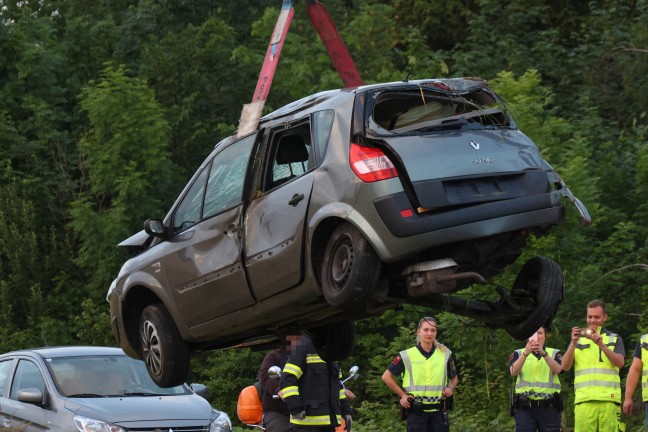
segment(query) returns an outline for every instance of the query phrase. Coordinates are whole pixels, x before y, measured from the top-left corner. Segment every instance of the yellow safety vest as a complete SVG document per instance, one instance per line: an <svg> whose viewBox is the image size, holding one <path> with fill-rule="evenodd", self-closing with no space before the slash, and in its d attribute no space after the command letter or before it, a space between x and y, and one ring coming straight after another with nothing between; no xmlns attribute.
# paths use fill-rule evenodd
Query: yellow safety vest
<svg viewBox="0 0 648 432"><path fill-rule="evenodd" d="M561 391L561 385L557 374L553 374L543 357L537 358L531 353L527 358L517 377L515 392L534 400L543 400L550 399L553 395ZM546 348L546 354L554 358L558 350L551 348ZM523 354L523 349L516 350L521 357Z"/></svg>
<svg viewBox="0 0 648 432"><path fill-rule="evenodd" d="M648 402L648 334L644 334L641 338L641 348L642 372L642 377L641 381L642 391L642 398L644 402Z"/></svg>
<svg viewBox="0 0 648 432"><path fill-rule="evenodd" d="M619 370L595 344L589 338L581 337L577 342L575 349L574 362L574 374L575 404L590 401L605 401L621 403L621 390ZM613 352L619 335L608 332L601 334L603 341Z"/></svg>
<svg viewBox="0 0 648 432"><path fill-rule="evenodd" d="M405 369L405 373L403 379L403 390L407 393L414 395L417 400L425 404L438 403L442 400L442 395L444 388L448 385L447 364L451 354L449 348L442 351L437 347L431 356L427 359L421 353L417 347L413 347L400 353Z"/></svg>

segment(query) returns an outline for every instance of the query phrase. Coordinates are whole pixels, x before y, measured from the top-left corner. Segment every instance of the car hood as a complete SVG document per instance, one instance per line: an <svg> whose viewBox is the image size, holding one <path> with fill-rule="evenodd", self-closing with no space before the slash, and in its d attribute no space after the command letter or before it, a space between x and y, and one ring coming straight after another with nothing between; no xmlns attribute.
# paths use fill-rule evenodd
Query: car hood
<svg viewBox="0 0 648 432"><path fill-rule="evenodd" d="M68 398L65 403L66 408L78 415L114 423L125 424L131 422L156 421L157 424L161 420L204 420L204 424L208 424L212 417L212 407L204 398L194 395L176 395L172 396L149 396L94 398Z"/></svg>

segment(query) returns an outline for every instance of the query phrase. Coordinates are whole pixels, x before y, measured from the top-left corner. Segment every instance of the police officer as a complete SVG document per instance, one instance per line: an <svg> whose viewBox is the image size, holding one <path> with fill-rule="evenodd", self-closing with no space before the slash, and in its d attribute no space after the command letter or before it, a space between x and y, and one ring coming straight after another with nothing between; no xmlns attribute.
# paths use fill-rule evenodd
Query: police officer
<svg viewBox="0 0 648 432"><path fill-rule="evenodd" d="M586 334L581 334L581 329L577 327L572 328L571 341L562 359L563 370L567 371L574 367L575 406L574 410L575 432L617 432L621 426L620 417L621 389L619 372L625 361L625 349L621 337L603 327L608 318L605 304L600 300L593 300L587 304L587 322L588 328Z"/></svg>
<svg viewBox="0 0 648 432"><path fill-rule="evenodd" d="M561 387L558 375L562 370L560 350L545 347L546 335L546 327L541 327L528 340L526 346L513 352L509 358L510 372L513 377L517 377L515 388L514 406L515 412L515 432L560 432L561 428L560 412L562 408L560 393Z"/></svg>
<svg viewBox="0 0 648 432"><path fill-rule="evenodd" d="M340 380L340 372L338 366L333 362L325 362L316 351L310 337L302 336L297 345L295 353L290 355L281 375L281 395L288 407L290 414L290 431L309 432L333 432L336 426L340 425L344 415L347 432L351 432L352 424L352 410L346 398L344 388Z"/></svg>
<svg viewBox="0 0 648 432"><path fill-rule="evenodd" d="M623 405L623 412L630 413L633 407L632 396L639 381L641 380L642 396L646 418L646 423L648 427L648 334L643 334L640 339L640 343L636 346L631 366L627 376L625 393Z"/></svg>
<svg viewBox="0 0 648 432"><path fill-rule="evenodd" d="M449 424L447 412L448 407L446 403L453 393L458 383L458 377L456 365L451 350L436 340L437 332L437 321L431 317L424 317L419 322L417 330L417 345L401 352L394 360L382 376L383 381L398 397L401 408L406 409L407 427L408 432L449 432ZM395 381L394 376L402 377L402 389Z"/></svg>

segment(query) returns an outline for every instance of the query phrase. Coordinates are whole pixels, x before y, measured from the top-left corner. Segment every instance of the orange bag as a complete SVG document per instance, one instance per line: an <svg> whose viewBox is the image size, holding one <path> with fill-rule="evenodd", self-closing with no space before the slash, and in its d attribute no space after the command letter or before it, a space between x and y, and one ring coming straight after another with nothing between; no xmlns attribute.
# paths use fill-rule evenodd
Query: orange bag
<svg viewBox="0 0 648 432"><path fill-rule="evenodd" d="M341 424L337 427L335 428L335 432L345 432L346 423L344 417L342 417L341 422Z"/></svg>
<svg viewBox="0 0 648 432"><path fill-rule="evenodd" d="M259 383L245 387L240 393L237 402L237 414L240 421L245 424L261 424L263 413L259 390L256 385Z"/></svg>

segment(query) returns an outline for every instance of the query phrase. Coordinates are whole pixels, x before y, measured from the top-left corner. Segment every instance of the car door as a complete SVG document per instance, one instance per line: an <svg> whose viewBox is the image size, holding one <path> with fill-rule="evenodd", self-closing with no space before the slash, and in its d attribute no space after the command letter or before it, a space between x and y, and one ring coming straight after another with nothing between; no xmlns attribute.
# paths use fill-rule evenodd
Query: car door
<svg viewBox="0 0 648 432"><path fill-rule="evenodd" d="M206 165L175 209L171 221L175 233L164 246L169 250L162 259L173 298L187 325L191 327L251 305L254 301L246 279L241 260L241 240L240 229L243 211L243 192L249 164L257 135L253 134L227 145L215 154L210 164Z"/></svg>
<svg viewBox="0 0 648 432"><path fill-rule="evenodd" d="M303 273L303 257L304 225L313 183L313 171L315 164L315 155L312 149L310 121L306 119L290 127L283 126L275 131L270 131L263 172L260 181L261 196L252 201L246 213L244 226L245 232L245 259L250 284L258 301L268 298L299 283Z"/></svg>
<svg viewBox="0 0 648 432"><path fill-rule="evenodd" d="M1 398L0 403L0 409L2 413L2 423L3 427L28 432L34 432L46 430L51 427L52 419L52 412L47 408L46 404L30 403L18 400L20 390L36 388L40 390L46 403L48 393L46 383L41 371L34 361L22 358L18 360L9 391L8 397ZM3 365L0 365L0 375L2 372Z"/></svg>
<svg viewBox="0 0 648 432"><path fill-rule="evenodd" d="M0 361L0 428L6 428L11 427L11 419L7 417L5 412L7 399L10 387L10 383L11 373L13 369L14 359L12 358L6 358L1 360Z"/></svg>

